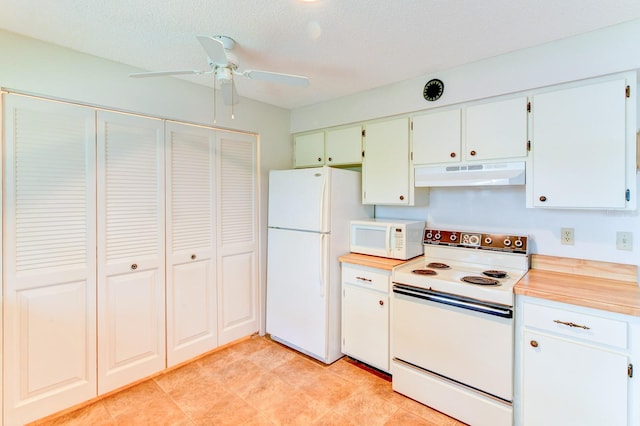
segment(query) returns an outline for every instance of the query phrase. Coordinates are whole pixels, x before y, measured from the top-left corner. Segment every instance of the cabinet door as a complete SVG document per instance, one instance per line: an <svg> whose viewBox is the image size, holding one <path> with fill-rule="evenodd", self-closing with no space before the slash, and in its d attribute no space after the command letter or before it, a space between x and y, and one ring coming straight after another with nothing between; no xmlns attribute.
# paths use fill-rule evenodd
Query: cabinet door
<svg viewBox="0 0 640 426"><path fill-rule="evenodd" d="M165 369L165 243L163 122L159 120L136 116L99 111L98 116L98 322L98 392L102 394Z"/></svg>
<svg viewBox="0 0 640 426"><path fill-rule="evenodd" d="M459 162L461 158L461 114L460 109L450 110L422 115L414 117L412 125L413 145L413 164L430 164Z"/></svg>
<svg viewBox="0 0 640 426"><path fill-rule="evenodd" d="M172 366L215 348L217 344L217 316L215 274L215 171L214 167L215 153L215 131L205 128L169 122L166 126L165 152L167 157L166 183L166 211L167 311L167 365Z"/></svg>
<svg viewBox="0 0 640 426"><path fill-rule="evenodd" d="M323 132L294 136L294 168L312 167L325 165L325 155L324 132Z"/></svg>
<svg viewBox="0 0 640 426"><path fill-rule="evenodd" d="M625 81L621 79L537 95L533 98L532 186L533 207L594 208L624 208L626 187L625 138Z"/></svg>
<svg viewBox="0 0 640 426"><path fill-rule="evenodd" d="M330 166L335 165L341 165L358 164L362 163L362 130L361 126L356 126L334 130L327 130L325 139L326 164Z"/></svg>
<svg viewBox="0 0 640 426"><path fill-rule="evenodd" d="M217 196L218 204L217 246L218 320L218 328L219 344L225 344L258 331L258 233L256 139L254 135L217 131Z"/></svg>
<svg viewBox="0 0 640 426"><path fill-rule="evenodd" d="M365 154L362 167L363 189L363 204L370 204L409 205L410 201L409 123L407 118L398 119L366 125L365 142Z"/></svg>
<svg viewBox="0 0 640 426"><path fill-rule="evenodd" d="M519 157L527 157L527 98L522 96L517 98L474 105L466 108L465 137L465 160L488 160Z"/></svg>
<svg viewBox="0 0 640 426"><path fill-rule="evenodd" d="M385 371L389 371L389 295L349 285L343 285L342 321L342 352L370 365Z"/></svg>
<svg viewBox="0 0 640 426"><path fill-rule="evenodd" d="M624 355L574 341L554 337L525 330L523 334L522 399L523 425L579 425L583 426L618 425L627 425L628 378L627 373L628 357Z"/></svg>
<svg viewBox="0 0 640 426"><path fill-rule="evenodd" d="M93 109L5 94L4 101L4 258L4 425L25 424L96 396L96 284L95 115Z"/></svg>

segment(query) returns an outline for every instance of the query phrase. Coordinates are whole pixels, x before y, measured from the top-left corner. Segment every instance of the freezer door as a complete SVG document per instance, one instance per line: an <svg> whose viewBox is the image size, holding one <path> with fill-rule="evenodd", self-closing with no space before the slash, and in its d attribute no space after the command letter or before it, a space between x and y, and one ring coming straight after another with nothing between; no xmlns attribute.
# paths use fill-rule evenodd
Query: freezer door
<svg viewBox="0 0 640 426"><path fill-rule="evenodd" d="M274 170L269 173L269 194L268 227L303 230L318 232L329 232L328 203L328 180L330 176L330 169L328 167L288 170Z"/></svg>
<svg viewBox="0 0 640 426"><path fill-rule="evenodd" d="M280 340L323 360L327 358L328 308L328 294L327 241L328 235L323 234L276 229L268 229L267 293L266 331Z"/></svg>

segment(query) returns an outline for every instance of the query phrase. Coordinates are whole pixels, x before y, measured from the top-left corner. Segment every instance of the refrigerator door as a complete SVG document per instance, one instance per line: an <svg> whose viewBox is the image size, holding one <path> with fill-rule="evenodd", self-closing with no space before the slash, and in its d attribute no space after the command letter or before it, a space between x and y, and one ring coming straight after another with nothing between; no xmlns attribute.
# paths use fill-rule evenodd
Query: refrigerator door
<svg viewBox="0 0 640 426"><path fill-rule="evenodd" d="M327 363L328 313L328 251L327 234L314 233L270 228L268 234L267 295L266 330L274 338L281 341Z"/></svg>
<svg viewBox="0 0 640 426"><path fill-rule="evenodd" d="M331 173L331 169L327 167L289 170L272 170L269 175L269 193L268 226L274 228L295 229L316 232L329 232L328 202L329 198L328 189L328 183Z"/></svg>

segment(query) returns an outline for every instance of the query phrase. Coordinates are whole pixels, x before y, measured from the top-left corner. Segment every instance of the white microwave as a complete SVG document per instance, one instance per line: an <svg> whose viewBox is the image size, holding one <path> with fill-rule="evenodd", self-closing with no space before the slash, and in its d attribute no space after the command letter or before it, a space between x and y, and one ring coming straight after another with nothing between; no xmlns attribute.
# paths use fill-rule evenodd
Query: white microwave
<svg viewBox="0 0 640 426"><path fill-rule="evenodd" d="M423 235L425 222L399 219L375 219L352 220L350 226L350 252L396 259L406 260L423 254Z"/></svg>

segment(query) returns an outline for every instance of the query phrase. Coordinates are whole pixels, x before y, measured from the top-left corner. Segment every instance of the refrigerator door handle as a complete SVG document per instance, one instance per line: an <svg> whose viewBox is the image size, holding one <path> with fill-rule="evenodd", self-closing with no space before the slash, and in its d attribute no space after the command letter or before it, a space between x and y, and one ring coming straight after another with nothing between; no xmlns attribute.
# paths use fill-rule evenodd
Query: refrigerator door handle
<svg viewBox="0 0 640 426"><path fill-rule="evenodd" d="M326 246L326 242L327 234L321 234L320 243L321 260L320 271L320 296L324 298L326 293L326 279L327 265Z"/></svg>
<svg viewBox="0 0 640 426"><path fill-rule="evenodd" d="M323 170L322 177L322 186L320 196L320 219L320 232L326 232L325 225L326 215L324 214L325 208L325 202L327 182L327 178L328 172L325 170Z"/></svg>

